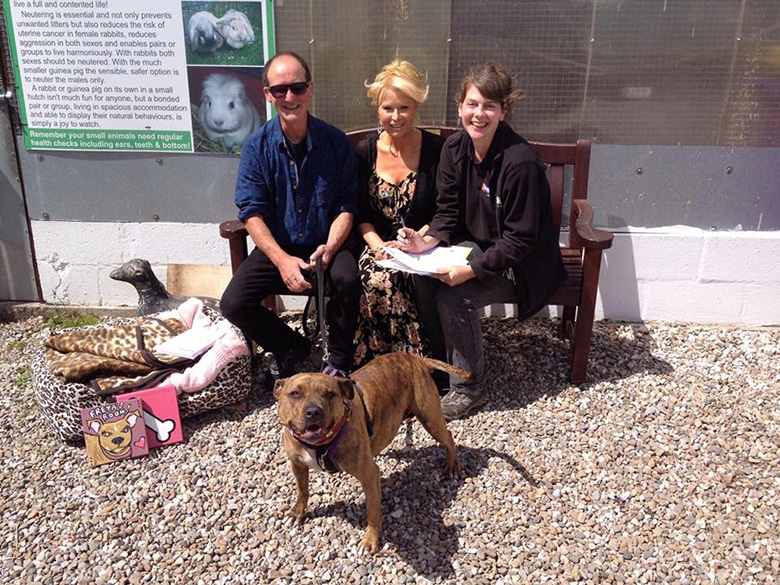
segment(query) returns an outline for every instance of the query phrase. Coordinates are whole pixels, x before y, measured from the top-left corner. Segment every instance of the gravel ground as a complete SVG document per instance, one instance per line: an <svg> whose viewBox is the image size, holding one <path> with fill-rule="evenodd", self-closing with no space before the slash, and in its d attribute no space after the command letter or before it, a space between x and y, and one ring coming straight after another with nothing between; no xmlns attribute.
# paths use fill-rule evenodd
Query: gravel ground
<svg viewBox="0 0 780 585"><path fill-rule="evenodd" d="M588 383L575 388L566 382L567 347L555 338L550 320L484 319L491 385L489 404L478 414L450 424L464 464L462 479L440 480L443 450L414 422L411 447L404 429L378 461L383 474L383 551L370 558L357 550L364 530L364 499L357 480L345 475L312 475L310 519L296 528L283 515L294 499L294 486L279 444L280 427L271 395L257 389L245 403L184 421L185 443L155 451L148 457L90 469L83 448L54 440L38 418L28 371L31 356L47 333L41 316L0 324L0 400L4 411L0 503L2 521L0 583L282 583L485 583L776 583L780 574L780 405L780 329L705 328L678 324L597 322Z"/></svg>

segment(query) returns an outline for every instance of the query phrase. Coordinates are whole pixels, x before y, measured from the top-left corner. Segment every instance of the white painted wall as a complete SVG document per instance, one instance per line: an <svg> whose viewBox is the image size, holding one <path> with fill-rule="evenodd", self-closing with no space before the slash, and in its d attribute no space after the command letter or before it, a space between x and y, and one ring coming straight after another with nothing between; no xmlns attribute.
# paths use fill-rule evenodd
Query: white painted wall
<svg viewBox="0 0 780 585"><path fill-rule="evenodd" d="M780 325L780 305L777 292L780 288L780 232L712 232L684 227L672 227L660 229L632 229L625 233L616 233L613 248L605 252L600 283L597 318L632 321L650 320L747 325ZM137 305L137 294L129 284L110 279L109 272L127 260L137 257L148 259L161 281L166 282L167 264L230 265L227 241L219 237L218 224L136 223L108 223L32 221L36 257L45 302L97 306ZM287 298L284 304L289 308L301 308L298 298Z"/></svg>

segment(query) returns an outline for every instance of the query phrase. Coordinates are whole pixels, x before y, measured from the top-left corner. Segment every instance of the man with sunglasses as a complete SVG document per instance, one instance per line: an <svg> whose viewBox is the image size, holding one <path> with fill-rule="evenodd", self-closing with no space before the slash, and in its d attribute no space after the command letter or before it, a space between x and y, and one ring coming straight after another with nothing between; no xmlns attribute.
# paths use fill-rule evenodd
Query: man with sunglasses
<svg viewBox="0 0 780 585"><path fill-rule="evenodd" d="M235 196L239 219L243 221L256 247L236 272L223 295L220 304L223 315L267 351L275 355L279 379L291 375L300 361L310 354L310 342L287 325L273 312L262 306L262 300L270 294L312 293L316 260L321 257L325 275L326 315L329 359L322 370L332 375L345 375L352 368L360 289L354 240L352 234L353 218L357 210L357 164L353 149L342 131L310 114L309 107L314 89L309 66L298 54L282 51L267 61L264 71L264 96L279 113L245 141L241 153Z"/></svg>

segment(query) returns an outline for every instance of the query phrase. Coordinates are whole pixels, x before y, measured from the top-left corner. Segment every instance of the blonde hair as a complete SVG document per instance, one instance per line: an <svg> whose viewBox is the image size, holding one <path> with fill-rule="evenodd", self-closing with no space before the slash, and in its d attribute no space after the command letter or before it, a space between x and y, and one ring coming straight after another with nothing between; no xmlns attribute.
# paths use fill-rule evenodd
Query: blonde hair
<svg viewBox="0 0 780 585"><path fill-rule="evenodd" d="M428 93L428 88L419 70L410 62L396 58L388 64L383 67L372 83L366 81L367 95L371 100L372 105L377 106L385 89L392 88L405 94L420 105L426 100Z"/></svg>

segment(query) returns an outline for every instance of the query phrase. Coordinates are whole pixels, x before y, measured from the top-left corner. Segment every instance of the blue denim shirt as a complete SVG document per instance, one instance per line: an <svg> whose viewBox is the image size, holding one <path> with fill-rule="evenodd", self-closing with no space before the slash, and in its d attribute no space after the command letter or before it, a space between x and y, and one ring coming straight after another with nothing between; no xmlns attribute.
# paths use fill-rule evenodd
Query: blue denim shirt
<svg viewBox="0 0 780 585"><path fill-rule="evenodd" d="M235 193L235 202L238 208L238 219L244 221L255 214L261 216L279 245L284 248L291 245L316 245L325 243L333 219L342 212L357 214L357 163L353 148L345 134L335 127L309 114L307 138L308 150L299 170L287 148L278 116L271 119L245 141L242 148Z"/></svg>

